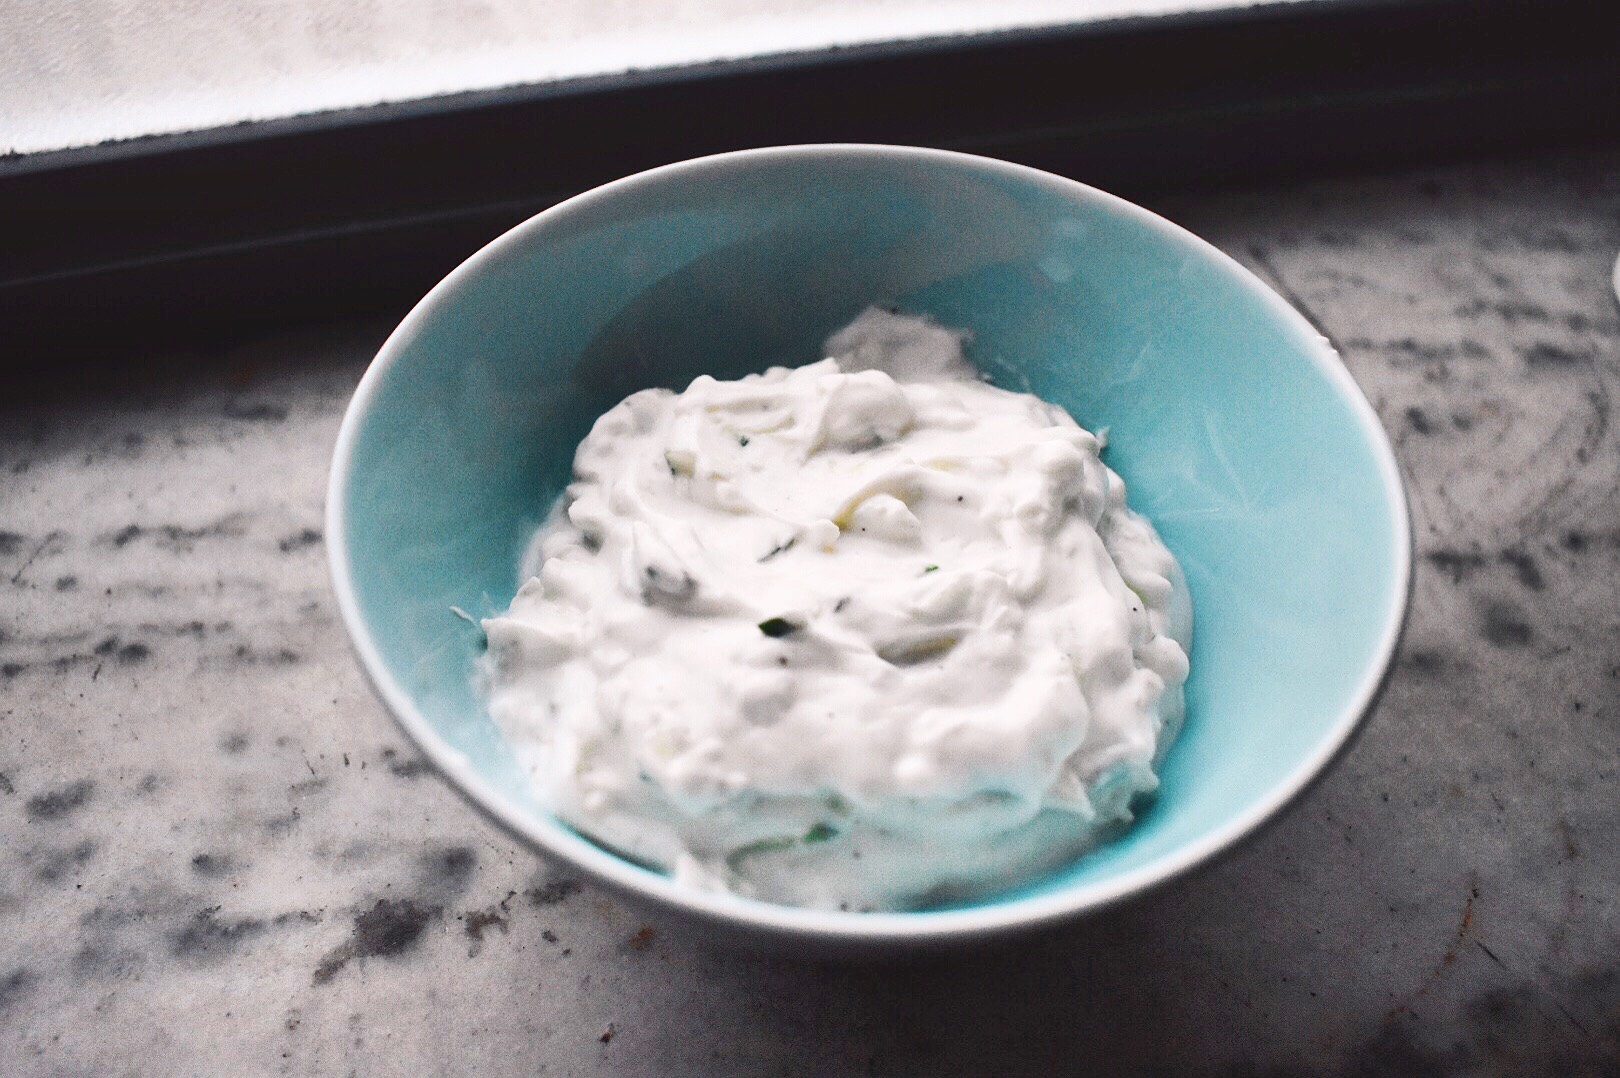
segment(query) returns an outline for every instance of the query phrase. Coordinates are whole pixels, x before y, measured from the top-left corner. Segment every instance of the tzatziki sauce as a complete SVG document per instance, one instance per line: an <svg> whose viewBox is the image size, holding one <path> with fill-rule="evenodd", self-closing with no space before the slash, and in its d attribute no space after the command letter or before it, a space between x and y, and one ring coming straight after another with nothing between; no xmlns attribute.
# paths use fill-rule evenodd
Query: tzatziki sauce
<svg viewBox="0 0 1620 1078"><path fill-rule="evenodd" d="M701 375L680 393L655 388L633 394L599 418L576 452L573 481L530 548L524 583L504 615L485 620L487 704L546 808L603 846L696 885L789 905L862 911L924 908L1015 887L1063 865L1129 823L1182 719L1192 612L1182 571L1151 525L1126 506L1124 482L1099 458L1104 444L1056 405L986 384L964 358L964 334L918 318L871 308L827 341L823 361L724 381Z"/></svg>

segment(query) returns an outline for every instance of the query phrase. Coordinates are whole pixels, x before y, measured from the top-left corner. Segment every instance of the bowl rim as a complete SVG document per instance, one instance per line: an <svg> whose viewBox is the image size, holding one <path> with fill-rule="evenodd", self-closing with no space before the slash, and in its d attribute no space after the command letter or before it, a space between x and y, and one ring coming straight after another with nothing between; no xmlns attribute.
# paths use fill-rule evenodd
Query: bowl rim
<svg viewBox="0 0 1620 1078"><path fill-rule="evenodd" d="M518 839L626 896L724 927L832 944L927 944L985 937L1046 926L1105 908L1210 864L1255 835L1323 776L1360 730L1386 685L1411 606L1413 543L1408 494L1388 434L1330 340L1263 279L1220 249L1156 213L1089 185L1027 166L950 150L865 143L808 143L731 151L666 164L603 184L547 208L492 239L437 283L390 333L362 377L343 417L333 452L325 519L329 567L342 621L370 686L409 738L471 804ZM629 863L554 821L537 817L499 792L462 753L441 738L387 667L360 611L349 562L347 507L356 441L380 386L418 328L491 262L533 234L607 196L683 175L754 160L852 156L923 162L1033 182L1131 219L1205 255L1259 293L1273 313L1309 341L1305 354L1349 406L1372 450L1392 522L1396 595L1366 671L1320 743L1261 801L1167 855L1099 881L970 908L937 911L865 913L804 909L697 889Z"/></svg>

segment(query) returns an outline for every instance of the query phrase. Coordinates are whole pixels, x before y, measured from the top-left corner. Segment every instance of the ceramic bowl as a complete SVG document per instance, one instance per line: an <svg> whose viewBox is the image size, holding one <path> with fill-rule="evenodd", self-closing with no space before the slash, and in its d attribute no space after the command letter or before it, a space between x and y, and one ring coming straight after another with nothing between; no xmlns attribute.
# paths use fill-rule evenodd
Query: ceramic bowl
<svg viewBox="0 0 1620 1078"><path fill-rule="evenodd" d="M327 508L331 566L341 611L367 675L402 727L459 790L514 833L590 878L660 909L777 949L904 946L960 942L1067 919L1139 893L1210 859L1254 832L1324 771L1371 709L1391 661L1409 600L1410 534L1403 488L1385 432L1331 346L1279 296L1227 255L1151 212L1073 181L995 160L917 148L825 144L744 151L670 165L608 184L542 212L483 248L429 292L389 338L359 385L337 441ZM482 633L469 620L502 611L517 587L520 552L569 477L573 451L598 415L632 391L815 361L826 336L875 302L972 330L969 354L998 384L1061 404L1086 428L1108 430L1107 458L1185 568L1197 614L1185 729L1163 766L1161 791L1128 832L1053 875L972 904L918 912L857 914L796 909L692 889L605 851L538 807L473 686Z"/></svg>

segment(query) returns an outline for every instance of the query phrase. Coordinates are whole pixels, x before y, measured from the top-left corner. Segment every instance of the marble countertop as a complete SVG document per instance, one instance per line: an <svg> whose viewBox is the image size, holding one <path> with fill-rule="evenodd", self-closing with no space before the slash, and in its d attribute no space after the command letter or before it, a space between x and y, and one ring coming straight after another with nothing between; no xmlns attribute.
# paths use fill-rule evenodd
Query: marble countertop
<svg viewBox="0 0 1620 1078"><path fill-rule="evenodd" d="M1620 448L1610 404L1620 388L1620 317L1609 277L1620 242L1620 152L1593 153L1161 199L1157 207L1255 267L1336 339L1394 439L1412 494L1419 559L1412 623L1385 701L1350 755L1282 821L1216 867L1085 922L996 950L905 967L814 964L718 952L557 871L478 816L425 766L368 692L349 653L327 584L321 528L325 469L343 406L387 325L377 320L310 328L164 357L62 392L0 397L0 1026L0 1074L1050 1075L1058 1073L1613 1074L1620 1065Z"/></svg>

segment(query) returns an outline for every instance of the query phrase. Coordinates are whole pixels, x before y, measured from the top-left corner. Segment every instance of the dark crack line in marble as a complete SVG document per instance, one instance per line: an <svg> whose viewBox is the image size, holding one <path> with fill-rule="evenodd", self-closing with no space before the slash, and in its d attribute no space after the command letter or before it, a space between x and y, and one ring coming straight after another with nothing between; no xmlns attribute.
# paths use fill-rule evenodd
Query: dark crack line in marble
<svg viewBox="0 0 1620 1078"><path fill-rule="evenodd" d="M1263 247L1258 244L1249 244L1246 248L1248 254L1263 271L1268 280L1313 327L1317 333L1330 342L1337 352L1339 349L1332 336L1311 307L1288 283L1278 270Z"/></svg>
<svg viewBox="0 0 1620 1078"><path fill-rule="evenodd" d="M1565 1018L1569 1021L1572 1026L1588 1039L1593 1039L1593 1035L1587 1027L1555 996L1552 1000L1554 1005Z"/></svg>
<svg viewBox="0 0 1620 1078"><path fill-rule="evenodd" d="M1521 515L1518 524L1520 531L1560 530L1568 521L1565 516L1554 515L1553 510L1574 485L1580 471L1602 445L1609 431L1612 402L1608 385L1595 361L1588 360L1586 365L1594 375L1597 388L1588 390L1585 396L1593 411L1582 430L1580 440L1570 456L1578 467L1569 468L1546 491L1533 508ZM1547 456L1548 448L1554 445L1574 416L1566 415L1551 434L1539 444L1524 464L1531 464Z"/></svg>
<svg viewBox="0 0 1620 1078"><path fill-rule="evenodd" d="M1596 1039L1590 1031L1568 1008L1549 985L1541 985L1541 989L1567 1021L1588 1040ZM1518 976L1484 941L1476 938L1475 944L1494 964L1510 975ZM1533 997L1529 1000L1536 1009L1549 1023L1553 1021L1552 1017L1541 1004Z"/></svg>
<svg viewBox="0 0 1620 1078"><path fill-rule="evenodd" d="M65 533L54 530L46 535L36 546L31 554L12 576L9 581L13 585L18 585L23 575L31 566L49 544L64 537Z"/></svg>
<svg viewBox="0 0 1620 1078"><path fill-rule="evenodd" d="M1430 993L1456 963L1462 945L1471 938L1475 920L1475 907L1480 895L1478 874L1474 873L1470 877L1461 916L1454 936L1440 960L1416 989L1387 1012L1386 1019L1392 1021L1410 1013L1413 1006Z"/></svg>

